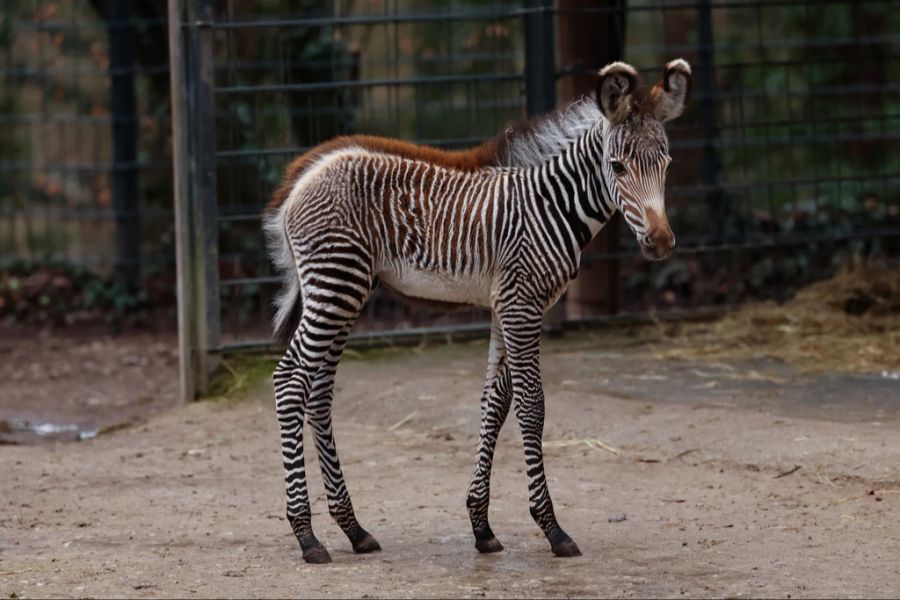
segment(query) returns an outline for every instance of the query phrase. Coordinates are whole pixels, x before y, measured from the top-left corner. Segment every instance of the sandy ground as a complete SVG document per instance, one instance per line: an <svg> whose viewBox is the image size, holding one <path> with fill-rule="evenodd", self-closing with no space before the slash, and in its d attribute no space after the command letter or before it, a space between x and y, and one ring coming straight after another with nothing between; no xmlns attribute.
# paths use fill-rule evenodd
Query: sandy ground
<svg viewBox="0 0 900 600"><path fill-rule="evenodd" d="M310 468L315 530L335 559L330 565L306 565L285 520L278 437L268 383L260 382L243 401L202 402L167 412L137 426L84 442L0 447L0 597L166 597L497 597L672 596L889 597L900 593L900 382L857 376L804 377L774 363L715 364L656 359L654 346L596 333L549 341L544 363L547 396L546 463L557 515L585 554L577 559L556 559L528 514L526 483L516 425L508 422L499 445L493 480L492 526L507 550L483 557L475 551L464 503L478 428L478 396L486 346L484 342L349 358L341 368L336 407L336 437L359 520L381 541L383 553L358 557L328 515L317 468ZM598 439L618 453L578 441Z"/></svg>
<svg viewBox="0 0 900 600"><path fill-rule="evenodd" d="M37 331L0 325L0 443L34 442L36 428L44 438L67 440L75 439L81 434L92 435L103 428L134 422L149 414L154 414L175 406L177 399L177 341L174 333L132 331L124 335L113 335L108 327L77 328L60 332Z"/></svg>

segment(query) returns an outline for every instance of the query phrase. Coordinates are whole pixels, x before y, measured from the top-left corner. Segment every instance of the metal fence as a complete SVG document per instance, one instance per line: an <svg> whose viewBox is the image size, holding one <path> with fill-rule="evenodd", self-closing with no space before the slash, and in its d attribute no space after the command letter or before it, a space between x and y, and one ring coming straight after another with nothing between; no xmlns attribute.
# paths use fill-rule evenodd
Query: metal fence
<svg viewBox="0 0 900 600"><path fill-rule="evenodd" d="M129 287L162 287L162 297L170 297L173 279L170 130L166 14L165 6L142 2L140 11L131 10L135 3L108 1L7 0L0 15L0 261L66 261L84 265L100 273L114 273Z"/></svg>
<svg viewBox="0 0 900 600"><path fill-rule="evenodd" d="M213 94L219 136L215 145L219 231L218 236L222 348L232 348L264 342L268 335L269 303L280 281L271 274L267 257L260 250L260 199L266 198L279 181L284 164L308 148L335 135L359 131L407 139L444 147L463 147L479 143L525 112L524 74L527 64L523 28L546 22L539 13L524 17L519 3L490 5L474 2L448 10L445 3L381 3L380 13L361 13L348 3L315 2L304 12L288 16L261 15L243 16L228 8L212 15L213 60L216 70ZM405 330L415 327L484 322L486 316L480 311L441 317L417 314L378 289L360 319L358 331ZM553 108L553 97L542 98L532 89L532 113ZM553 78L551 45L543 76L552 94ZM256 54L249 57L246 48L255 47ZM252 65L240 68L248 57Z"/></svg>
<svg viewBox="0 0 900 600"><path fill-rule="evenodd" d="M474 1L350 0L168 0L168 14L160 2L14 0L0 27L0 47L12 48L2 59L0 166L0 254L59 255L110 269L145 282L155 272L171 281L177 239L185 370L197 373L200 388L211 357L223 351L267 343L271 300L278 285L263 249L259 213L291 157L341 132L366 132L450 147L467 147L497 133L509 120L546 110L594 87L594 71L611 60L627 59L652 83L669 59L682 55L694 66L694 89L687 113L669 126L674 163L667 190L667 211L680 244L674 259L660 264L642 261L629 231L614 219L590 247L556 318L569 323L673 312L680 314L732 306L750 298L779 298L856 257L900 252L900 0L531 0L487 3ZM360 321L357 332L459 331L486 323L484 311L437 315L411 311L378 290ZM171 75L173 126L158 93ZM174 148L174 179L169 167L169 142ZM170 204L173 187L178 199L174 220Z"/></svg>

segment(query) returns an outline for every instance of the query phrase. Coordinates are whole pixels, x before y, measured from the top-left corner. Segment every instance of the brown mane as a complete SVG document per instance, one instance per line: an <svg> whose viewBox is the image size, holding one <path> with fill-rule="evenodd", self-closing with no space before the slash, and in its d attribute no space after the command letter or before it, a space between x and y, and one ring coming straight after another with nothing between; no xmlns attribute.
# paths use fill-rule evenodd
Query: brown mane
<svg viewBox="0 0 900 600"><path fill-rule="evenodd" d="M349 147L356 147L410 159L427 161L451 169L466 171L473 171L485 166L499 165L505 139L502 134L468 150L450 151L400 140L368 135L353 135L337 137L316 146L293 160L285 169L281 184L275 191L264 212L270 213L279 209L286 200L299 177L313 164L316 159L332 151Z"/></svg>
<svg viewBox="0 0 900 600"><path fill-rule="evenodd" d="M446 150L395 139L366 135L340 136L318 145L293 160L285 169L281 184L275 191L264 213L271 214L283 205L300 176L319 158L328 153L342 148L355 147L409 159L424 161L454 170L471 171L490 166L517 166L537 164L547 156L553 155L571 142L572 137L600 118L600 113L595 97L585 96L545 115L521 119L511 124L497 135L481 144L465 150ZM648 92L641 90L642 103L647 101Z"/></svg>
<svg viewBox="0 0 900 600"><path fill-rule="evenodd" d="M402 158L425 161L448 169L469 172L488 167L526 167L541 164L549 157L555 156L603 118L595 96L585 96L545 115L516 121L492 138L481 144L465 150L451 151L384 137L357 135L337 137L312 148L296 158L286 166L281 184L274 193L264 212L264 224L274 258L280 270L290 272L295 267L290 249L284 242L282 224L279 218L279 209L283 206L300 177L319 159L329 153L345 148L359 148ZM284 342L296 331L302 311L302 304L294 303L289 312L279 313L276 323L275 338ZM408 297L394 290L402 299L443 312L460 305Z"/></svg>

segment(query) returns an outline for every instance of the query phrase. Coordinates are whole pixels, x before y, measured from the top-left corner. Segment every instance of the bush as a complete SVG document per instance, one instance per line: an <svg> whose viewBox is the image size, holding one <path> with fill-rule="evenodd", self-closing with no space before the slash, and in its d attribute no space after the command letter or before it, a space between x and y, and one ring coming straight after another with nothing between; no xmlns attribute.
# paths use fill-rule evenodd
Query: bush
<svg viewBox="0 0 900 600"><path fill-rule="evenodd" d="M80 266L60 261L49 261L43 262L18 259L0 263L0 320L13 323L35 325L67 325L86 322L102 322L118 327L146 319L151 304L144 292L130 292L112 278L97 275Z"/></svg>

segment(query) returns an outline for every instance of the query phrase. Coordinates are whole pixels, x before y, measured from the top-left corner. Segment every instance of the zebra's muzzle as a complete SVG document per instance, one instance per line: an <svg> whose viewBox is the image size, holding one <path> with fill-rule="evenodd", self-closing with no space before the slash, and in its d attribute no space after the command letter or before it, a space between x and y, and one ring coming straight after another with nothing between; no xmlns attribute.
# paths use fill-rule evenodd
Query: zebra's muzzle
<svg viewBox="0 0 900 600"><path fill-rule="evenodd" d="M649 235L640 240L640 247L645 258L652 261L658 261L666 259L672 252L675 246L675 238L671 233L663 238L657 239Z"/></svg>

